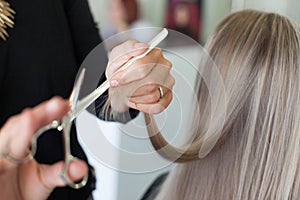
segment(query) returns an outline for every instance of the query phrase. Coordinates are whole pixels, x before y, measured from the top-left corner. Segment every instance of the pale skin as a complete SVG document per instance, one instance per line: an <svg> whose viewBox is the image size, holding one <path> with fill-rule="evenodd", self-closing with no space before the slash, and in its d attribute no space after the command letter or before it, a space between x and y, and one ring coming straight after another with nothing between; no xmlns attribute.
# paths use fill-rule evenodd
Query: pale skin
<svg viewBox="0 0 300 200"><path fill-rule="evenodd" d="M55 187L65 186L66 184L59 176L63 166L63 161L50 165L39 164L33 159L23 163L15 163L2 156L0 159L0 181L1 185L0 189L1 199L14 199L31 200L46 199ZM69 110L69 105L67 101L57 97L56 97L33 108L26 109L20 114L14 116L9 119L0 130L0 152L7 152L17 158L21 158L24 157L30 147L32 136L38 129L56 119L62 118ZM69 169L69 174L72 181L76 181L82 179L88 170L86 163L80 160L73 161Z"/></svg>
<svg viewBox="0 0 300 200"><path fill-rule="evenodd" d="M135 41L128 41L113 49L106 72L107 77L111 84L110 92L112 108L118 111L124 111L133 108L148 113L154 114L162 112L170 103L172 99L172 94L171 90L174 84L174 78L170 75L171 63L164 58L160 49L155 49L143 58L137 61L131 66L123 71L115 72L129 59L146 51L148 45ZM4 156L0 156L0 189L1 199L12 199L33 200L46 199L55 187L61 187L66 185L59 175L63 167L63 161L50 165L40 164L34 159L21 163L17 163L10 160ZM64 100L58 96L51 99L33 108L28 108L17 115L10 117L0 130L0 153L7 152L14 157L20 159L25 157L29 151L33 135L38 129L54 120L60 119L70 110L68 101ZM87 164L83 161L79 160L75 160L71 164L68 171L71 181L77 181L82 179L86 174L88 170ZM161 99L158 87L161 85L165 95Z"/></svg>
<svg viewBox="0 0 300 200"><path fill-rule="evenodd" d="M170 103L172 99L172 94L171 90L174 84L174 79L171 75L170 72L172 65L163 55L161 49L157 48L154 49L146 56L138 60L126 69L121 71L117 71L131 58L141 54L147 50L148 44L140 43L134 40L130 40L118 46L113 49L110 55L109 61L106 72L107 79L109 80L111 86L109 92L111 99L111 105L114 110L120 112L124 112L129 108L133 108L145 113L153 114L157 114L163 111ZM158 89L161 85L164 94L162 98L160 97L160 93Z"/></svg>

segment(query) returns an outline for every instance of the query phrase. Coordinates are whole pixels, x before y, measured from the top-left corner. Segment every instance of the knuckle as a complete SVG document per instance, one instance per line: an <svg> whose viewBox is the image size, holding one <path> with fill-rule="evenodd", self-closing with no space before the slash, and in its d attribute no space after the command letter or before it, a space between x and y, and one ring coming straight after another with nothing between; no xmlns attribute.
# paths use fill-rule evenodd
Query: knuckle
<svg viewBox="0 0 300 200"><path fill-rule="evenodd" d="M162 55L162 49L157 47L153 49L154 53L158 55Z"/></svg>
<svg viewBox="0 0 300 200"><path fill-rule="evenodd" d="M121 45L116 45L118 46L115 46L112 50L110 54L110 56L111 54L110 59L114 58L116 53L120 51L121 47Z"/></svg>
<svg viewBox="0 0 300 200"><path fill-rule="evenodd" d="M172 64L169 60L165 59L165 61L164 65L170 67L168 68L172 68Z"/></svg>
<svg viewBox="0 0 300 200"><path fill-rule="evenodd" d="M134 46L135 43L136 45L137 41L138 40L130 39L126 41L125 44L129 46Z"/></svg>
<svg viewBox="0 0 300 200"><path fill-rule="evenodd" d="M153 65L155 63L152 58L153 57L149 57L147 56L145 57L135 61L134 64L139 67L142 68L148 69L146 68L150 65Z"/></svg>
<svg viewBox="0 0 300 200"><path fill-rule="evenodd" d="M30 118L32 115L32 110L29 108L25 108L21 113L21 117L24 118Z"/></svg>
<svg viewBox="0 0 300 200"><path fill-rule="evenodd" d="M152 55L157 58L163 57L162 50L159 48L155 48L151 51L153 52Z"/></svg>
<svg viewBox="0 0 300 200"><path fill-rule="evenodd" d="M129 54L133 52L134 52L135 48L134 48L136 43L138 42L138 41L131 39L129 41L128 39L125 43L124 47L126 52L130 53Z"/></svg>
<svg viewBox="0 0 300 200"><path fill-rule="evenodd" d="M121 45L116 46L115 48L119 49L123 49L124 47L129 48L133 47L134 45L137 41L132 39L130 39L126 41L125 42L120 44Z"/></svg>
<svg viewBox="0 0 300 200"><path fill-rule="evenodd" d="M137 41L132 39L130 40L128 40L123 43L120 44L114 47L111 52L111 55L115 55L111 57L113 57L113 58L117 57L116 54L117 56L120 52L124 52L124 49L126 52L126 48L128 51L128 49L132 49L135 43L137 43Z"/></svg>

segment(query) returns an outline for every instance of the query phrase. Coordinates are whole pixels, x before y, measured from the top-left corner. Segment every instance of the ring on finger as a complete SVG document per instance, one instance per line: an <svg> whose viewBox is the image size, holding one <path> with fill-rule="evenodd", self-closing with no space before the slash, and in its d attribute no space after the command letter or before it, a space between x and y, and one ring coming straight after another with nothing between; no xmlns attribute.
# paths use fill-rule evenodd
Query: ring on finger
<svg viewBox="0 0 300 200"><path fill-rule="evenodd" d="M164 95L164 93L162 87L163 86L159 86L158 88L160 96L159 100L160 99L162 99Z"/></svg>

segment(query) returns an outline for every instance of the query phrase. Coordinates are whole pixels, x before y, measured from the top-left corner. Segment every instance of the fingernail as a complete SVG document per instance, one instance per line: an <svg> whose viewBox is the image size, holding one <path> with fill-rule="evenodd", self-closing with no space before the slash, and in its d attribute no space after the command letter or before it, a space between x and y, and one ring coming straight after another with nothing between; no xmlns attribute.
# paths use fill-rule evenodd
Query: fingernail
<svg viewBox="0 0 300 200"><path fill-rule="evenodd" d="M117 87L119 85L117 80L111 80L110 82L110 86L113 87Z"/></svg>

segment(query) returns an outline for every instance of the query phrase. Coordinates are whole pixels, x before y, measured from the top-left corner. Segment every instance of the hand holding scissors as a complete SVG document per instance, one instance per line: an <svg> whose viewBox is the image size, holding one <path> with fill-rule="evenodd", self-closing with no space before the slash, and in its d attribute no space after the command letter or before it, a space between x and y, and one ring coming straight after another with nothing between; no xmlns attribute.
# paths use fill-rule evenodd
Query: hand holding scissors
<svg viewBox="0 0 300 200"><path fill-rule="evenodd" d="M22 158L28 154L28 150L31 144L32 139L37 129L56 119L61 118L68 113L70 108L68 102L59 97L55 97L34 107L25 109L22 113L10 117L0 129L0 182L2 183L0 189L1 199L21 199L25 200L32 199L46 199L50 194L54 188L66 186L66 182L58 175L62 170L64 166L64 161L59 161L50 165L38 163L35 159L31 159L26 162L17 162L23 160L15 158ZM81 160L76 160L70 164L68 172L71 181L81 180L87 172L88 170L87 164Z"/></svg>

